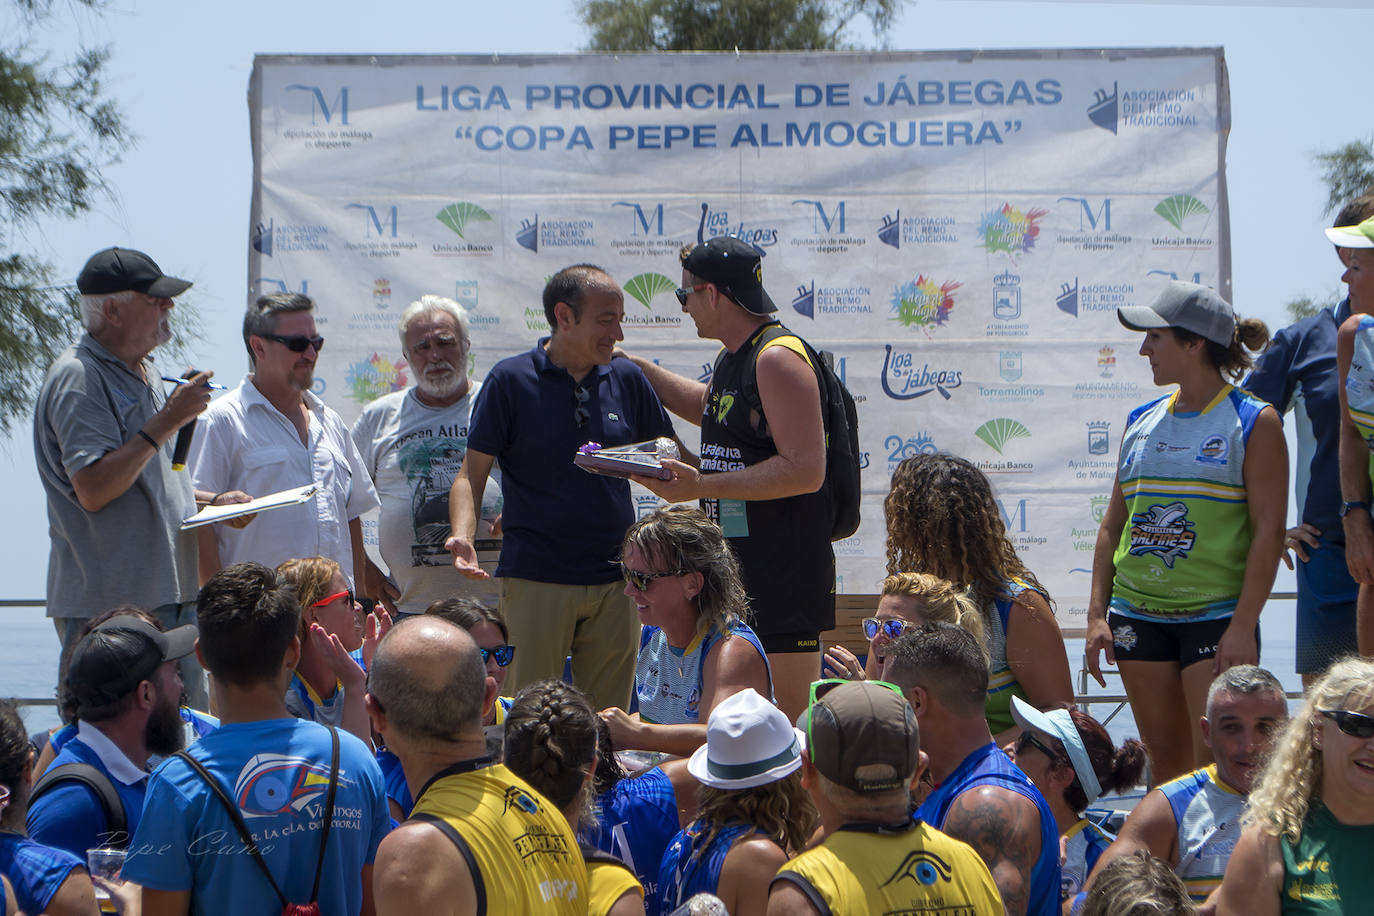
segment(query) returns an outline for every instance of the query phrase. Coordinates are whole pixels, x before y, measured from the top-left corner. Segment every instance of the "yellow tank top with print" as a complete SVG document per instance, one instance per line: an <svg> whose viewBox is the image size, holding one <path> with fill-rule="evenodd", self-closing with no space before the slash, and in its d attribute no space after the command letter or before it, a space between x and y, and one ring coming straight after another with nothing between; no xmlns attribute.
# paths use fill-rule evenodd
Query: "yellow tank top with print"
<svg viewBox="0 0 1374 916"><path fill-rule="evenodd" d="M467 860L476 887L480 913L586 914L589 900L589 879L578 844L562 812L501 763L487 766L470 762L441 771L425 786L417 800L410 819L428 822L446 834Z"/></svg>

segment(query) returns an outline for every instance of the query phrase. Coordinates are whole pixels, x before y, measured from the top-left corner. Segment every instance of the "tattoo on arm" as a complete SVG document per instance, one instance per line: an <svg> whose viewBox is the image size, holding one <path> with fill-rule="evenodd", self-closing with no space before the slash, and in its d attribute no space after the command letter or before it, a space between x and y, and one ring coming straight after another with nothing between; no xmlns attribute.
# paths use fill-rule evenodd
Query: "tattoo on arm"
<svg viewBox="0 0 1374 916"><path fill-rule="evenodd" d="M1001 894L1009 916L1020 916L1028 911L1032 870L1040 852L1040 828L1037 808L1025 798L1009 790L990 786L978 786L960 795L953 804L942 827L944 832L969 844L986 863Z"/></svg>

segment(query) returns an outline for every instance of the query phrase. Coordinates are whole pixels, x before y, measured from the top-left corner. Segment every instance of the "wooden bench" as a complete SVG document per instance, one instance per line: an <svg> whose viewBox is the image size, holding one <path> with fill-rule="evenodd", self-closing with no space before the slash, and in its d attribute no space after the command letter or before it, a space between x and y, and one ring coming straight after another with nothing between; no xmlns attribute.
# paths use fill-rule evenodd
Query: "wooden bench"
<svg viewBox="0 0 1374 916"><path fill-rule="evenodd" d="M868 641L862 630L861 622L864 618L874 616L880 595L874 594L843 594L836 596L835 619L835 628L822 632L821 637L823 645L840 644L861 657L866 654Z"/></svg>

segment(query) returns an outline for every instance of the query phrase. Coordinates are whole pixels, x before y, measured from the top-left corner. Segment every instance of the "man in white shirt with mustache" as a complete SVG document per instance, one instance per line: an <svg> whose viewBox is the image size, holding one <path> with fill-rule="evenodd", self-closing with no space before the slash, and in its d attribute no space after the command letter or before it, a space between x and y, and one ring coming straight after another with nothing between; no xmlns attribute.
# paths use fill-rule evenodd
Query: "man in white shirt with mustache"
<svg viewBox="0 0 1374 916"><path fill-rule="evenodd" d="M466 311L452 299L426 294L404 310L399 326L402 349L414 377L414 387L373 400L352 427L352 437L380 497L379 546L391 580L369 558L363 573L365 592L401 613L422 613L432 601L459 594L497 603L493 580L472 580L453 574L451 554L443 547L450 534L448 499L451 483L465 459L470 415L482 383L468 380L470 343ZM492 537L491 525L500 512L501 496L497 471L492 472L496 484L485 491L478 532L480 558L495 562L499 548L483 550L479 542Z"/></svg>

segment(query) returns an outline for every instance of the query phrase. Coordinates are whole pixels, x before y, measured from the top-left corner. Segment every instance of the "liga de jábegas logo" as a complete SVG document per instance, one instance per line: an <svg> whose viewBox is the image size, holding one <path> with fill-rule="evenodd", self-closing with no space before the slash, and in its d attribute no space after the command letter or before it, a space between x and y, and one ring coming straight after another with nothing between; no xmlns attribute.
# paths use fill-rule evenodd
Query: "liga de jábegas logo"
<svg viewBox="0 0 1374 916"><path fill-rule="evenodd" d="M892 319L907 327L927 330L947 323L955 304L953 292L962 285L956 281L946 281L942 285L922 274L914 279L895 288L891 300Z"/></svg>
<svg viewBox="0 0 1374 916"><path fill-rule="evenodd" d="M1034 247L1041 230L1040 222L1047 213L1045 209L1033 208L1023 211L1007 202L1000 207L990 211L981 218L978 231L983 247L990 253L1002 252L1012 255L1029 253Z"/></svg>
<svg viewBox="0 0 1374 916"><path fill-rule="evenodd" d="M353 364L348 368L345 380L352 398L360 403L366 404L383 395L404 389L407 384L405 369L407 365L405 359L401 359L394 363L386 357L374 352L370 357Z"/></svg>

